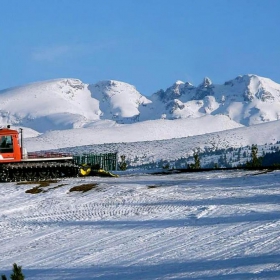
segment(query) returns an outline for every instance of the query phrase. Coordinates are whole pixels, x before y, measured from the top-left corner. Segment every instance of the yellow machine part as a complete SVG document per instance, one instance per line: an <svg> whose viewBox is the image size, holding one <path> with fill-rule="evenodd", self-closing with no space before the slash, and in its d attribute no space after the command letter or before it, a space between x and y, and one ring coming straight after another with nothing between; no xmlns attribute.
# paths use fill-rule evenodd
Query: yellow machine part
<svg viewBox="0 0 280 280"><path fill-rule="evenodd" d="M119 175L111 173L111 172L101 169L94 171L95 172L99 175L103 176L114 177L119 177Z"/></svg>
<svg viewBox="0 0 280 280"><path fill-rule="evenodd" d="M91 167L86 165L85 165L81 167L79 171L79 174L82 176L88 176L91 172Z"/></svg>
<svg viewBox="0 0 280 280"><path fill-rule="evenodd" d="M116 174L114 174L110 172L103 169L93 170L92 170L90 166L86 165L84 165L80 168L79 172L80 176L82 176L97 175L101 176L116 177L120 177Z"/></svg>

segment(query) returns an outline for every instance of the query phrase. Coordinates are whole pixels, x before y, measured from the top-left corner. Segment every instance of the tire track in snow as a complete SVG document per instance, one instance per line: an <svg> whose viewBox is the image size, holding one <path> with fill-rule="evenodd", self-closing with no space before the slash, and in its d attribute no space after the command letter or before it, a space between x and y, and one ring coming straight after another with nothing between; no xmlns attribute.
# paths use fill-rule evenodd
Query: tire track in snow
<svg viewBox="0 0 280 280"><path fill-rule="evenodd" d="M246 189L234 185L229 187L220 185L216 187L213 183L208 185L191 183L181 187L177 181L175 186L147 190L145 186L117 186L102 193L93 192L88 194L66 194L65 188L61 190L62 196L58 194L59 190L32 198L37 203L33 205L27 205L32 199L22 199L20 205L26 212L21 214L21 209L8 213L1 224L1 235L5 239L1 241L4 246L2 266L10 264L13 257L18 257L24 266L31 263L35 267L87 267L93 265L102 265L110 267L115 264L122 266L173 262L193 260L227 260L236 256L243 257L263 253L270 254L279 251L279 220L273 220L273 209L277 209L277 203L269 205L266 199L254 202L254 186ZM15 235L25 241L23 246L5 245L6 240L21 240L4 235ZM264 189L257 189L258 197L270 193L277 193L279 189L270 190ZM250 215L253 208L259 216L268 215L266 219L258 219L256 215ZM14 202L9 202L8 206L12 208ZM258 211L264 207L263 212Z"/></svg>

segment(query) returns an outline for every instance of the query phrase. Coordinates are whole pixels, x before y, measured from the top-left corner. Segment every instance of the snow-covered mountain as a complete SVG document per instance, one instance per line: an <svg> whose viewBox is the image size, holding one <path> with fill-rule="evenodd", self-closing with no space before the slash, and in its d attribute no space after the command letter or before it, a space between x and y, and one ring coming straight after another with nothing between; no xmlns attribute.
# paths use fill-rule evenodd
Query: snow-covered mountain
<svg viewBox="0 0 280 280"><path fill-rule="evenodd" d="M157 110L165 117L169 119L184 118L194 118L209 114L215 115L220 114L227 115L233 120L244 125L251 125L280 119L280 85L267 78L260 77L255 75L239 76L232 80L225 82L223 85L213 84L209 78L204 78L203 82L197 87L190 84L178 81L166 90L161 90L154 94L151 99L152 101L151 106L160 104L161 110Z"/></svg>
<svg viewBox="0 0 280 280"><path fill-rule="evenodd" d="M132 86L123 82L113 81L100 82L93 85L88 85L83 83L77 79L58 79L43 82L39 82L15 88L0 91L0 125L4 126L8 124L27 127L31 128L42 133L51 130L59 130L77 128L91 125L94 122L101 120L113 120L121 123L128 122L135 122L135 118L139 113L138 107L143 104L150 102L147 98L143 96Z"/></svg>
<svg viewBox="0 0 280 280"><path fill-rule="evenodd" d="M168 119L193 119L208 115L226 115L231 120L246 126L276 120L280 118L280 85L267 78L263 78L255 75L243 75L221 85L213 84L209 78L205 78L201 84L196 87L189 83L179 81L165 90L160 90L147 98L137 91L135 87L126 83L112 80L89 85L77 79L60 79L34 83L14 88L7 89L0 91L0 125L4 126L8 124L27 127L41 133L52 130L60 130L94 126L102 120L107 122L112 120L111 125L128 124L149 120Z"/></svg>
<svg viewBox="0 0 280 280"><path fill-rule="evenodd" d="M100 117L102 119L116 120L114 121L124 123L129 123L139 121L140 109L141 106L145 106L151 102L151 101L139 93L134 86L122 82L116 81L104 81L91 85L87 86L91 93L91 97L98 100L99 104L99 108L101 112Z"/></svg>
<svg viewBox="0 0 280 280"><path fill-rule="evenodd" d="M93 120L99 120L98 102L90 97L90 93L85 85L81 81L72 79L61 79L35 83L20 87L4 90L0 92L1 112L0 110L1 124L4 125L9 124L22 126L31 128L40 132L44 132L48 130L73 128L86 123L88 119Z"/></svg>

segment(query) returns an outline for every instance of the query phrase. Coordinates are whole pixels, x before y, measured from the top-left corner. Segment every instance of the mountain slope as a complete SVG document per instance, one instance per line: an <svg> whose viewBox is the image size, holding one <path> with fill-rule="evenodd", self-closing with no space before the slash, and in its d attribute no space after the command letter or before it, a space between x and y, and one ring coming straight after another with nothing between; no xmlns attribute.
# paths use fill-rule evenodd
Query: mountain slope
<svg viewBox="0 0 280 280"><path fill-rule="evenodd" d="M146 141L150 141L166 139L172 139L197 135L219 131L229 130L243 126L229 119L228 117L220 115L214 116L210 115L195 119L159 120L141 122L132 124L127 124L119 125L111 121L101 121L94 123L87 127L60 131L49 131L35 138L25 140L25 144L28 150L29 151L44 150L88 145L108 143L114 143Z"/></svg>
<svg viewBox="0 0 280 280"><path fill-rule="evenodd" d="M151 102L151 101L139 93L134 86L122 82L116 81L102 81L88 87L91 93L92 98L99 100L99 107L102 113L101 115L101 119L106 119L115 120L123 123L126 122L130 123L138 120L139 113L139 106L144 106Z"/></svg>
<svg viewBox="0 0 280 280"><path fill-rule="evenodd" d="M80 80L72 79L59 79L44 82L40 82L6 90L0 92L0 97L1 109L0 113L2 126L8 124L25 126L36 130L40 132L44 132L48 130L73 128L74 127L79 127L91 120L99 120L99 110L98 101L90 97L90 93L86 86Z"/></svg>
<svg viewBox="0 0 280 280"><path fill-rule="evenodd" d="M46 149L61 147L65 147L64 149L60 149L60 151L74 154L93 153L97 154L111 152L118 152L119 155L125 155L127 160L137 163L138 165L156 162L162 160L166 160L170 161L193 155L194 151L217 150L222 149L237 148L249 146L256 144L260 147L262 146L267 151L280 140L280 130L278 129L280 121L274 121L255 125L248 127L241 127L233 129L197 135L192 135L184 137L160 140L150 139L146 136L141 136L139 130L133 130L134 139L139 138L132 143L133 138L127 139L126 134L119 134L110 142L109 132L101 131L97 131L100 138L106 140L102 143L94 134L93 131L81 129L79 135L74 134L74 130L61 131L57 135L53 132L45 136L27 139L25 143L28 150L39 148ZM80 135L84 135L86 140L85 142ZM160 132L160 126L157 126L158 132ZM195 125L192 130L195 132ZM185 120L177 120L180 122ZM171 121L175 123L178 121Z"/></svg>

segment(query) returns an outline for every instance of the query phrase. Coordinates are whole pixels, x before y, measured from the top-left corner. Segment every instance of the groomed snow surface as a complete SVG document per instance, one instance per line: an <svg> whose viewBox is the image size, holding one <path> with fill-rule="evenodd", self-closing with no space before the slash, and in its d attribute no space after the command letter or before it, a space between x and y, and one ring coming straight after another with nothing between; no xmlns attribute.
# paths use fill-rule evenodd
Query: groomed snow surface
<svg viewBox="0 0 280 280"><path fill-rule="evenodd" d="M123 174L118 178L106 178L94 177L65 179L44 188L45 192L37 194L24 193L36 185L9 183L2 183L0 189L0 274L10 275L13 262L21 265L27 280L38 280L73 279L77 280L94 279L224 279L280 279L280 172L263 173L255 171L217 171L166 175L136 174ZM87 183L96 183L97 187L87 192L69 192L71 187L78 186Z"/></svg>

